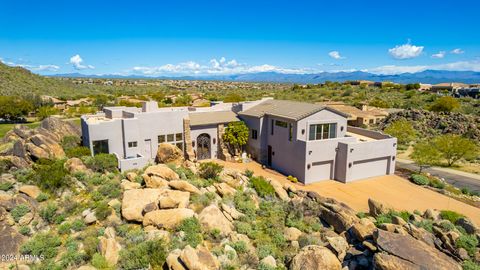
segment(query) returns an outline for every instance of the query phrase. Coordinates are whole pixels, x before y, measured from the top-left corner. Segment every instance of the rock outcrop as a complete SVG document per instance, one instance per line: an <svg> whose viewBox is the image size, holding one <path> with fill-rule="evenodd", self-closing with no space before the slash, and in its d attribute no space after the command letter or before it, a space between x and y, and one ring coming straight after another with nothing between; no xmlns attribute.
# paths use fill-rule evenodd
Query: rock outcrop
<svg viewBox="0 0 480 270"><path fill-rule="evenodd" d="M290 270L341 270L341 264L337 257L327 248L321 246L311 245L303 248L293 259L291 263Z"/></svg>
<svg viewBox="0 0 480 270"><path fill-rule="evenodd" d="M169 143L160 143L158 147L156 158L158 163L181 163L183 159L183 153L181 149L180 149L176 146Z"/></svg>

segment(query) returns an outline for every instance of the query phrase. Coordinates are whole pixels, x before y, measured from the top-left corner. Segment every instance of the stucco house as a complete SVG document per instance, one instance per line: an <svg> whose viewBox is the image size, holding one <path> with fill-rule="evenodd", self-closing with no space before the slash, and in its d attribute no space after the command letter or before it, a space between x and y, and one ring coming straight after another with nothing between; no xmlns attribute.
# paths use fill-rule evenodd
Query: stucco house
<svg viewBox="0 0 480 270"><path fill-rule="evenodd" d="M349 115L324 105L266 98L261 100L237 103L215 103L211 106L202 108L182 107L158 108L156 102L145 102L142 108L120 107L107 107L100 113L82 116L83 144L91 149L93 155L101 152L117 154L120 169L125 170L142 167L154 160L158 144L164 142L174 144L184 151L186 156L198 159L228 159L229 155L222 140L224 128L229 122L244 121L250 130L250 134L246 149L251 158L286 175L291 175L306 184L328 179L346 182L382 175L393 174L395 166L396 138L377 132L346 126Z"/></svg>

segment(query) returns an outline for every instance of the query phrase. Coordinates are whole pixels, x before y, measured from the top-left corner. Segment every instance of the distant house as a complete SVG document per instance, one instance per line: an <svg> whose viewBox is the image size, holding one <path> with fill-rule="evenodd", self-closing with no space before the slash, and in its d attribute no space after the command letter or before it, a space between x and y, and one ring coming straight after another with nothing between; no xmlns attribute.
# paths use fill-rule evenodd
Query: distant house
<svg viewBox="0 0 480 270"><path fill-rule="evenodd" d="M67 107L67 101L61 100L51 96L44 95L40 97L44 102L48 102L52 103L54 108L61 110L65 110Z"/></svg>
<svg viewBox="0 0 480 270"><path fill-rule="evenodd" d="M359 109L353 106L347 105L342 102L324 102L319 104L321 104L337 110L348 115L348 125L358 127L362 127L377 124L385 118L389 114L386 110L374 107L371 107L366 105L362 105L362 109Z"/></svg>
<svg viewBox="0 0 480 270"><path fill-rule="evenodd" d="M92 154L105 153L114 153L118 158L121 171L145 166L155 158L158 145L165 142L175 145L182 149L187 157L199 160L206 159L223 159L227 160L231 158L222 139L225 127L229 123L243 120L249 129L249 137L245 151L255 160L286 175L293 175L306 184L328 179L333 179L343 182L347 182L370 177L394 173L397 139L384 134L355 127L347 127L348 115L334 108L319 104L314 104L265 98L261 100L236 103L212 103L211 107L196 108L190 107L181 107L159 108L156 102L144 102L142 108L122 107L109 107L94 115L85 115L81 117L83 140L83 144L91 149Z"/></svg>
<svg viewBox="0 0 480 270"><path fill-rule="evenodd" d="M438 84L432 85L431 90L432 92L439 93L446 91L453 93L460 89L464 87L468 87L468 85L467 84L459 83L440 83Z"/></svg>

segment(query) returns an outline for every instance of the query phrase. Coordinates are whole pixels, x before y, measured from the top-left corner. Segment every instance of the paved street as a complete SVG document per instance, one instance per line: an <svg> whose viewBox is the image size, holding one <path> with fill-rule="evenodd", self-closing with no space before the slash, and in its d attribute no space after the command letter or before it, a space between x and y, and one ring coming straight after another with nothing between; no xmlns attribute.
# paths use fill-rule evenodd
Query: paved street
<svg viewBox="0 0 480 270"><path fill-rule="evenodd" d="M471 190L480 192L480 175L476 174L468 173L460 171L447 168L435 167L431 167L429 168L423 169L424 172L428 172L432 175L443 178L449 183L459 188L467 187ZM418 166L409 160L397 159L396 166L399 168L401 168L418 171Z"/></svg>

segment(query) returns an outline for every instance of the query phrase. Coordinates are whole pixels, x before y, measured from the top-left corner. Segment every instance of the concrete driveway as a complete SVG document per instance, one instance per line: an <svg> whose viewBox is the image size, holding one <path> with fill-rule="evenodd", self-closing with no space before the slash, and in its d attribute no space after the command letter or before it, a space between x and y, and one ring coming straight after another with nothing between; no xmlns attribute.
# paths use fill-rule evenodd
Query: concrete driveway
<svg viewBox="0 0 480 270"><path fill-rule="evenodd" d="M407 210L412 212L415 210L424 211L429 208L441 210L452 210L464 214L477 224L480 224L480 209L427 189L413 184L409 181L397 175L390 175L388 176L375 177L346 184L332 180L328 180L308 185L296 184L296 188L311 191L315 191L324 196L334 198L345 203L357 211L368 212L368 198L372 198L381 202L388 206L397 210ZM266 169L262 169L261 165L255 162L245 163L236 163L217 161L226 167L243 171L247 169L254 171L255 175L261 175L265 177L274 179L282 183L290 183L286 177L275 171Z"/></svg>

